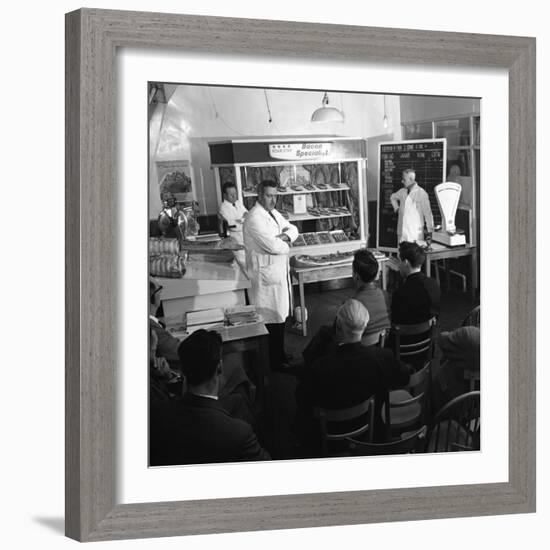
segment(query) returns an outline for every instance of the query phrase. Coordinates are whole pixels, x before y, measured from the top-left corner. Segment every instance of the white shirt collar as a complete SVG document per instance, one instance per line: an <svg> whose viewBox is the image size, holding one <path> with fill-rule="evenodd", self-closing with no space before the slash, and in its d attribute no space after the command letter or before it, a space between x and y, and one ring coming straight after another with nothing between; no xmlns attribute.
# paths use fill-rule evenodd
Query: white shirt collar
<svg viewBox="0 0 550 550"><path fill-rule="evenodd" d="M217 395L203 394L201 393L189 392L196 396L202 397L205 398L212 399L217 401L219 399Z"/></svg>

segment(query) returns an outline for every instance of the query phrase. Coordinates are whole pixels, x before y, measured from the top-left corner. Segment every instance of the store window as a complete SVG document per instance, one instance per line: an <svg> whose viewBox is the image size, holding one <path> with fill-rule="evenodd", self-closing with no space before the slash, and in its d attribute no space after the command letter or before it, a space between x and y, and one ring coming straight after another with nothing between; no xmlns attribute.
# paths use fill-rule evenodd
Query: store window
<svg viewBox="0 0 550 550"><path fill-rule="evenodd" d="M470 146L470 118L468 117L456 119L439 121L435 122L435 138L446 138L448 147Z"/></svg>
<svg viewBox="0 0 550 550"><path fill-rule="evenodd" d="M473 143L476 147L480 145L480 117L473 117Z"/></svg>
<svg viewBox="0 0 550 550"><path fill-rule="evenodd" d="M422 139L432 139L432 122L426 122L424 123L419 123L403 124L403 139L409 140Z"/></svg>
<svg viewBox="0 0 550 550"><path fill-rule="evenodd" d="M456 181L454 178L462 176L471 176L471 154L469 149L448 149L447 154L446 173L448 181Z"/></svg>

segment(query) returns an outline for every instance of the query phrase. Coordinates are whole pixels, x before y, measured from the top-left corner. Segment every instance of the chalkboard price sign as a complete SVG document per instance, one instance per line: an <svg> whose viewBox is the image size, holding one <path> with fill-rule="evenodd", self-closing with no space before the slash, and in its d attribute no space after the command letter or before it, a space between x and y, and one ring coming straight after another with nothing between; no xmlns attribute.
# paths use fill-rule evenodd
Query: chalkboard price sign
<svg viewBox="0 0 550 550"><path fill-rule="evenodd" d="M393 210L390 199L391 195L402 187L402 172L409 167L415 170L417 183L428 192L435 225L440 225L441 217L434 191L435 186L445 181L446 149L446 139L433 139L431 140L416 140L385 142L379 143L378 217L377 248L395 250L397 246L397 214Z"/></svg>

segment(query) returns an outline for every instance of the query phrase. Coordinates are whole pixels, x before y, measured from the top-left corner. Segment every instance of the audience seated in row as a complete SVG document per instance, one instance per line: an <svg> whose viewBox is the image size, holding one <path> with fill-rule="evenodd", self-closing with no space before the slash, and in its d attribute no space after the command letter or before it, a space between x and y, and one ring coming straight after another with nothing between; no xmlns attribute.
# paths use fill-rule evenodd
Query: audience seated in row
<svg viewBox="0 0 550 550"><path fill-rule="evenodd" d="M400 270L403 280L399 288L392 294L390 312L384 292L374 283L379 270L377 260L369 250L365 249L358 250L355 254L352 266L352 273L356 288L353 298L361 302L369 310L370 320L362 339L366 345L370 336L390 328L390 324L415 324L427 321L440 313L441 292L437 280L427 277L421 270L426 258L424 250L417 243L403 242L399 246ZM335 346L335 331L334 324L321 327L307 345L302 354L306 364L310 364L316 359L331 352ZM386 345L391 346L392 342L388 340ZM402 343L407 342L406 337Z"/></svg>
<svg viewBox="0 0 550 550"><path fill-rule="evenodd" d="M187 385L187 391L180 399L150 403L150 465L155 466L185 464L266 460L270 459L269 455L260 445L250 424L231 415L222 405L219 400L219 392L223 370L222 363L222 343L220 335L213 331L198 330L192 334L179 345L178 353Z"/></svg>
<svg viewBox="0 0 550 550"><path fill-rule="evenodd" d="M403 242L399 249L400 266L403 282L393 294L390 307L386 304L385 294L375 283L378 272L378 262L369 250L358 250L354 256L353 275L356 287L353 296L338 309L334 323L321 329L302 352L306 363L294 371L298 378L296 432L302 445L300 456L319 456L319 426L313 414L314 408L339 409L355 406L374 395L375 401L375 441L385 441L387 428L382 422L381 409L389 390L406 386L410 376L409 368L396 360L391 349L365 344L368 336L386 329L392 324L417 324L439 315L441 294L437 282L421 272L426 254L418 244ZM210 333L197 331L181 343L168 332L155 316L160 300L160 286L152 278L150 286L151 307L150 326L158 342L156 354L169 360L173 371L182 371L188 384L183 397L151 405L151 465L267 459L269 455L262 449L254 432L254 419L244 414L239 415L245 422L232 417L240 414L230 401L223 402L224 387L226 399L250 383L242 367L237 366L231 374L221 368L221 342ZM457 383L465 368L479 368L479 330L466 327L464 331L442 334L439 343L448 360L445 372L438 373L446 384L450 378ZM341 425L340 430L354 429L352 425ZM458 356L462 352L469 354L467 358Z"/></svg>
<svg viewBox="0 0 550 550"><path fill-rule="evenodd" d="M395 359L391 351L374 345L366 347L360 343L369 322L369 313L366 307L356 299L348 299L337 311L335 326L335 337L336 347L327 354L315 360L311 366L302 370L300 383L297 392L298 409L296 427L300 438L308 451L315 455L319 441L318 428L313 417L313 407L318 406L328 409L340 409L357 405L371 397L375 396L375 439L384 440L384 434L380 412L390 388L406 385L409 379L409 371ZM336 428L343 432L353 430L357 425L345 425Z"/></svg>
<svg viewBox="0 0 550 550"><path fill-rule="evenodd" d="M366 343L371 335L379 333L390 328L390 323L387 300L384 293L375 282L379 272L379 265L372 252L366 249L360 249L354 255L352 266L352 275L355 286L353 298L363 304L369 312L369 322L362 337L363 342ZM335 322L331 325L322 326L303 351L302 355L306 364L310 364L316 359L334 350L336 346L335 337Z"/></svg>

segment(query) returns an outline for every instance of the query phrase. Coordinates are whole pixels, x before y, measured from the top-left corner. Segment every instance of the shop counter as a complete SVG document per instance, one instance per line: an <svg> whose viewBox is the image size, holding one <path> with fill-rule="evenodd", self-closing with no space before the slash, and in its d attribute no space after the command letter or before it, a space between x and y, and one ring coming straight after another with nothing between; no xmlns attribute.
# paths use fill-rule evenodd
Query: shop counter
<svg viewBox="0 0 550 550"><path fill-rule="evenodd" d="M182 318L185 312L218 307L223 308L246 304L246 289L250 288L250 282L241 266L235 261L222 263L192 259L192 256L186 264L186 272L183 278L179 279L171 278L158 278L159 283L163 286L162 295L162 300L165 318L170 319Z"/></svg>

